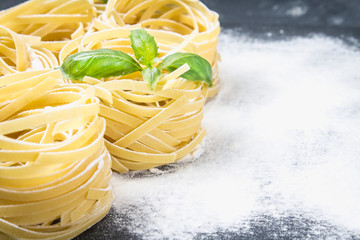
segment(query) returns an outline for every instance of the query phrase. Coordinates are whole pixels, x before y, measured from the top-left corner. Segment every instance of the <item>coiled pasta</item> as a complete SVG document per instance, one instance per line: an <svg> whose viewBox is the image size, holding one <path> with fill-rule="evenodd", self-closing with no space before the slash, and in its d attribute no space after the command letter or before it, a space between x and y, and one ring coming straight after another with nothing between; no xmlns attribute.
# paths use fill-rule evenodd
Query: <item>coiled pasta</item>
<svg viewBox="0 0 360 240"><path fill-rule="evenodd" d="M98 116L99 110L99 100L95 97L93 88L85 88L64 84L59 70L43 70L8 75L0 78L0 238L9 237L23 239L68 239L76 236L98 221L108 212L113 199L109 181L111 174L111 161L110 156L104 145L103 136L105 129L105 121Z"/></svg>
<svg viewBox="0 0 360 240"><path fill-rule="evenodd" d="M45 69L50 69L58 66L59 64L57 59L53 53L45 48L41 47L41 42L40 38L36 37L18 34L11 30L5 27L0 25L0 35L1 33L0 42L0 76L4 75L28 70Z"/></svg>
<svg viewBox="0 0 360 240"><path fill-rule="evenodd" d="M184 66L174 72L164 76L155 91L150 90L148 83L144 82L140 74L133 74L122 77L105 79L102 81L87 77L83 81L111 91L113 104L108 101L102 102L101 106L100 115L106 118L107 128L105 133L106 145L113 158L113 169L123 173L129 170L143 170L177 161L193 150L201 142L206 132L201 126L203 115L203 107L209 92L207 87L200 83L196 83L184 80L179 76L189 69ZM132 28L120 28L118 29L107 29L83 36L67 44L60 52L59 56L61 62L71 53L83 50L90 50L98 48L109 48L133 54L128 37ZM149 29L148 31L157 39L162 36L163 32ZM160 50L160 56L165 55L166 51ZM177 39L182 42L182 37ZM172 42L176 41L175 37Z"/></svg>
<svg viewBox="0 0 360 240"><path fill-rule="evenodd" d="M205 129L201 126L206 98L216 95L219 85L217 66L219 59L217 45L220 28L217 14L197 0L109 0L107 4L99 0L32 0L0 12L0 79L0 239L68 239L76 236L100 220L110 209L113 197L109 183L112 168L119 172L148 169L177 161L193 151L205 136ZM153 91L138 73L105 79L84 78L83 82L64 80L58 68L68 55L81 51L105 48L123 51L133 56L129 38L130 30L145 28L154 37L159 47L159 58L178 52L189 52L199 54L211 63L213 70L213 87L209 88L203 83L186 81L180 77L189 67L185 65L171 73L164 74Z"/></svg>
<svg viewBox="0 0 360 240"><path fill-rule="evenodd" d="M203 106L208 96L214 95L218 86L210 90L201 84L186 81L178 77L184 72L179 71L164 78L155 91L151 91L139 74L133 74L129 76L106 79L102 82L95 79L85 78L87 82L106 89L111 92L114 104L102 103L100 114L107 120L107 129L105 133L106 145L113 157L113 169L122 172L146 169L173 162L180 159L193 150L199 142L204 138L205 132L201 125ZM216 69L218 60L216 48L219 26L216 14L211 12L198 1L185 2L178 1L109 1L107 5L98 7L100 15L94 19L93 25L95 31L82 36L70 42L61 49L59 57L61 63L72 53L102 48L108 48L121 51L133 55L129 35L131 30L146 26L148 32L153 35L159 47L159 57L163 57L175 51L194 52L198 53L213 63L214 77L218 78ZM189 22L193 23L191 31L183 32L177 25L189 26ZM141 24L144 19L152 19L160 22L154 25ZM167 28L168 17L173 22L179 21L173 28ZM172 89L162 89L164 85L168 86L172 85ZM179 112L171 112L174 105ZM184 17L175 19L176 13ZM157 114L166 116L159 120ZM172 84L166 84L166 80L170 80ZM148 10L147 6L155 6ZM208 23L207 19L211 19L211 23ZM126 10L126 14L120 13ZM151 126L146 128L142 125ZM145 14L146 10L151 12Z"/></svg>
<svg viewBox="0 0 360 240"><path fill-rule="evenodd" d="M165 76L169 81L164 80L158 84L155 91L150 90L147 83L141 80L129 79L115 79L104 82L97 83L96 86L109 90L112 94L112 104L104 102L100 107L100 115L106 119L105 143L113 158L113 169L122 172L130 170L140 170L147 169L174 162L184 157L192 151L201 142L205 135L205 131L202 127L201 123L203 116L203 107L206 100L207 88L202 84L187 81L178 77L182 73L179 71Z"/></svg>
<svg viewBox="0 0 360 240"><path fill-rule="evenodd" d="M98 9L100 14L93 22L93 27L98 31L109 29L136 28L147 28L154 35L160 49L165 55L177 52L189 52L198 54L208 60L213 67L213 87L208 89L210 97L215 95L218 90L218 83L219 79L217 74L219 57L217 50L218 36L220 32L220 25L218 19L218 14L210 10L198 0L109 0L105 7L101 3Z"/></svg>
<svg viewBox="0 0 360 240"><path fill-rule="evenodd" d="M0 25L8 28L17 33L24 35L41 37L41 46L57 54L66 43L84 34L91 23L96 13L93 3L87 0L69 0L65 1L61 0L31 0L24 3L4 11L0 15Z"/></svg>

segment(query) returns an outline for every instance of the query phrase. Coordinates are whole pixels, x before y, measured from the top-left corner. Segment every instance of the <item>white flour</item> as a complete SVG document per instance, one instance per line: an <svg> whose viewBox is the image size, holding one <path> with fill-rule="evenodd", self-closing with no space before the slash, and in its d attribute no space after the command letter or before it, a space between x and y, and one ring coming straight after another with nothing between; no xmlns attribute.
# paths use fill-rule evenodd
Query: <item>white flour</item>
<svg viewBox="0 0 360 240"><path fill-rule="evenodd" d="M207 132L204 153L197 161L182 165L175 172L153 177L133 178L116 174L112 179L116 199L114 203L115 209L128 219L119 219L119 226L148 239L168 238L173 239L187 239L206 233L233 231L247 231L256 216L270 216L276 219L288 216L308 217L336 226L337 236L348 237L351 231L355 234L360 234L360 52L334 39L322 37L300 38L287 41L270 42L252 41L247 38L237 38L233 32L222 33L219 45L222 59L220 67L222 86L219 95L207 104L204 122ZM316 236L328 235L330 230L310 226L309 231Z"/></svg>

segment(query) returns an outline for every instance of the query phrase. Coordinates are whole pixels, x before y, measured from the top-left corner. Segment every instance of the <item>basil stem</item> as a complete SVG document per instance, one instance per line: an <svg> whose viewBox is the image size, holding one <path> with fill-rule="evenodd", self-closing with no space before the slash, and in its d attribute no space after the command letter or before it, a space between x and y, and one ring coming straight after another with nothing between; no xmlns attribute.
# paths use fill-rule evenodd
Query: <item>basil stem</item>
<svg viewBox="0 0 360 240"><path fill-rule="evenodd" d="M132 30L130 35L130 39L132 44L131 46L134 52L135 56L140 63L151 68L154 63L158 55L158 47L153 37L149 34L143 29L139 29L137 30Z"/></svg>
<svg viewBox="0 0 360 240"><path fill-rule="evenodd" d="M159 66L160 69L164 69L171 72L182 66L182 65L187 63L191 69L180 76L191 81L202 81L206 83L210 86L212 86L212 69L210 63L205 59L198 55L191 53L175 53L166 57L163 61Z"/></svg>
<svg viewBox="0 0 360 240"><path fill-rule="evenodd" d="M85 51L73 54L67 57L63 63L60 68L65 78L75 80L82 80L86 76L94 77L99 79L114 76L120 76L125 75L142 70L141 66L130 56L122 52L114 50L108 49L98 49L91 51Z"/></svg>
<svg viewBox="0 0 360 240"><path fill-rule="evenodd" d="M148 82L151 90L153 90L160 78L162 73L160 69L156 67L150 68L152 67L148 67L144 69L143 69L141 73L143 77L144 80Z"/></svg>

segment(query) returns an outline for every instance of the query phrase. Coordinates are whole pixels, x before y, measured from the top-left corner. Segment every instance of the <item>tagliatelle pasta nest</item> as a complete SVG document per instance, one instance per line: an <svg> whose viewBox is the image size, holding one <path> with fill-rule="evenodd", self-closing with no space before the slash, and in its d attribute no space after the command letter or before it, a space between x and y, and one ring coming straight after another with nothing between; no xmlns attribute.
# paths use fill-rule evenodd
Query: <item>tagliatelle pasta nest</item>
<svg viewBox="0 0 360 240"><path fill-rule="evenodd" d="M0 239L69 239L76 236L100 220L110 209L113 197L109 183L111 168L122 173L132 170L143 170L175 162L191 153L205 136L205 129L201 126L206 99L217 94L219 83L217 68L219 59L217 45L220 28L217 14L197 0L109 0L107 4L99 0L30 0L0 13ZM143 28L154 37L159 47L159 59L176 52L195 53L209 61L213 70L213 86L209 87L202 82L190 82L180 76L190 68L187 64L170 73L164 72L155 89L151 90L139 72L120 77L112 77L105 79L84 78L82 82L64 79L60 70L56 70L70 54L83 51L104 48L117 50L134 55L129 38L131 30Z"/></svg>
<svg viewBox="0 0 360 240"><path fill-rule="evenodd" d="M31 36L18 34L11 30L7 28L0 25L0 32L1 36L0 41L0 76L4 75L28 70L45 69L53 68L58 66L58 60L52 52L45 48L41 47L41 42L40 38L35 37Z"/></svg>
<svg viewBox="0 0 360 240"><path fill-rule="evenodd" d="M143 170L177 161L193 151L198 144L202 141L205 135L205 131L202 127L201 122L203 118L203 108L206 100L207 88L203 83L194 83L178 77L187 69L182 67L176 71L166 75L152 92L147 83L143 81L140 76L131 79L117 78L103 82L90 78L84 78L84 81L111 92L113 101L104 101L100 107L100 115L106 119L105 143L113 159L112 169L123 173L130 170Z"/></svg>
<svg viewBox="0 0 360 240"><path fill-rule="evenodd" d="M217 94L219 86L218 66L219 56L217 50L218 36L220 32L220 25L218 19L218 14L210 10L198 0L109 0L106 5L100 1L78 0L31 0L0 13L0 25L22 35L35 36L29 41L52 52L57 56L66 44L87 34L110 29L128 29L145 28L151 30L151 34L156 35L156 40L161 50L165 55L176 52L189 52L198 54L209 61L213 69L213 87L209 88L209 98ZM115 40L107 44L117 44ZM47 61L54 62L51 56ZM83 46L78 46L81 51ZM35 6L40 4L41 8Z"/></svg>
<svg viewBox="0 0 360 240"><path fill-rule="evenodd" d="M64 84L60 71L43 70L8 75L0 78L0 238L41 239L68 239L76 236L94 224L106 215L111 206L113 197L109 183L111 172L111 161L110 156L104 145L103 136L105 129L105 121L98 116L99 110L99 100L94 96L95 88L85 88Z"/></svg>
<svg viewBox="0 0 360 240"><path fill-rule="evenodd" d="M31 0L6 10L0 13L0 25L8 28L17 33L24 35L37 37L41 38L41 46L57 54L63 46L71 40L83 35L95 16L96 12L92 2L85 0L69 0L65 1L61 0Z"/></svg>
<svg viewBox="0 0 360 240"><path fill-rule="evenodd" d="M96 86L110 91L112 96L112 104L104 100L101 105L100 115L106 119L107 127L105 134L106 145L113 158L112 168L117 171L124 172L131 170L143 170L175 162L193 151L205 136L205 131L200 124L203 118L203 108L209 92L207 87L202 83L189 82L179 76L188 70L184 65L176 71L164 76L154 91L150 89L147 82L143 81L141 75L136 73L122 77L110 78L102 81L86 76L83 81ZM64 61L70 53L101 48L108 48L121 51L132 55L134 54L128 37L132 28L123 28L119 29L107 29L83 36L67 44L59 53L60 61ZM147 30L156 40L163 37L163 31ZM170 40L177 41L181 44L182 38L176 35ZM168 53L162 49L160 44L159 57L163 56Z"/></svg>
<svg viewBox="0 0 360 240"><path fill-rule="evenodd" d="M103 48L117 50L134 55L129 38L131 30L143 27L154 37L159 47L159 57L164 57L177 51L198 53L212 63L215 87L209 88L186 81L178 77L184 72L169 76L173 83L177 82L172 89L161 90L161 84L157 91L151 91L139 75L133 74L128 76L106 80L102 83L94 79L87 78L88 83L103 87L111 91L114 103L101 105L101 115L107 119L106 144L113 157L113 169L121 172L146 169L173 162L180 159L193 150L202 139L205 133L201 126L203 107L207 97L215 94L218 88L217 65L218 61L217 48L217 39L219 31L218 15L210 11L201 3L197 1L110 1L97 7L100 14L93 22L94 31L71 41L60 51L59 58L61 63L72 53ZM169 106L175 101L182 101L182 104L178 104L179 112L170 113ZM154 117L160 113L167 116L160 121ZM183 105L189 105L197 107L184 107L185 111L180 109ZM141 23L146 20L147 23L153 22L155 26ZM182 96L189 97L189 93L191 97L185 100ZM185 27L190 31L181 31ZM176 18L176 14L182 17ZM147 128L141 125L151 126ZM121 12L126 10L126 14Z"/></svg>
<svg viewBox="0 0 360 240"><path fill-rule="evenodd" d="M220 32L220 25L218 19L218 14L208 9L204 4L197 0L109 0L107 4L103 4L98 5L98 11L100 15L94 19L93 26L98 32L106 29L139 28L144 28L155 37L161 51L166 54L170 54L176 52L189 52L198 54L209 61L213 68L213 87L208 90L209 97L214 96L217 92L219 87L218 66L219 56L217 50L218 36ZM114 40L112 44L116 44Z"/></svg>

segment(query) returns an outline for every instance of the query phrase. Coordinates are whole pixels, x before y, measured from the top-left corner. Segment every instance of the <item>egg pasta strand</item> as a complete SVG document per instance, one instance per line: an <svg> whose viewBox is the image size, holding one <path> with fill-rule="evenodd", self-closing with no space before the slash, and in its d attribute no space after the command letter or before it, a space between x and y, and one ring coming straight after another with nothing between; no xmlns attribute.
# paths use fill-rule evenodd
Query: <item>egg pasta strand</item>
<svg viewBox="0 0 360 240"><path fill-rule="evenodd" d="M111 207L113 197L109 183L111 172L111 158L104 144L103 136L106 128L104 119L99 117L99 100L95 97L96 91L91 87L82 87L70 86L64 83L59 70L49 70L18 73L0 78L0 91L8 97L1 100L0 141L0 238L33 239L68 239L76 236L104 217ZM22 92L20 96L16 91Z"/></svg>

